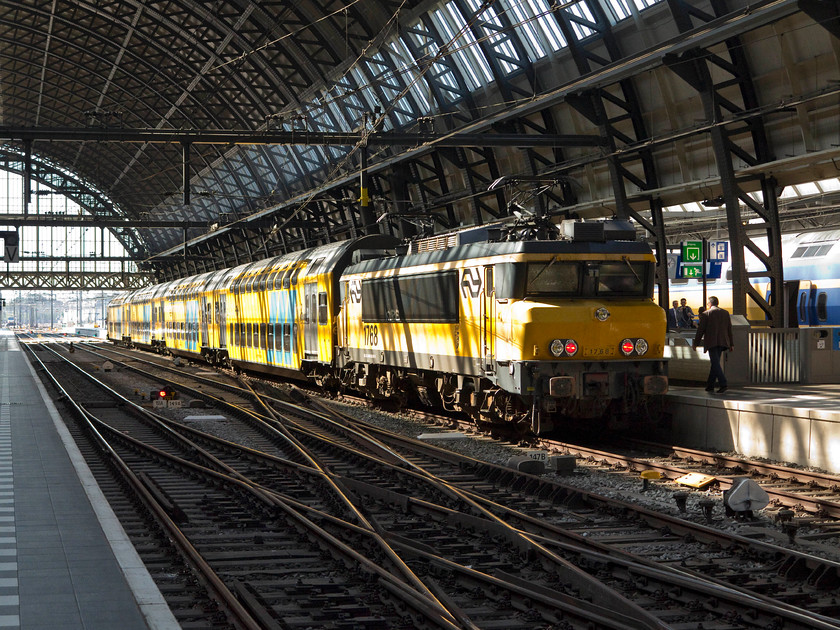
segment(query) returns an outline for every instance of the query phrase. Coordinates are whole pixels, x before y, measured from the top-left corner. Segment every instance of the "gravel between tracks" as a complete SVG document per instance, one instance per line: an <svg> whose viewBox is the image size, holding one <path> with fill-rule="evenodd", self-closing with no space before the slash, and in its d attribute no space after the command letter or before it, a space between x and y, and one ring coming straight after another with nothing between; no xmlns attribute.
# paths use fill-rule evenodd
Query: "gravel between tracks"
<svg viewBox="0 0 840 630"><path fill-rule="evenodd" d="M666 481L651 482L643 492L643 481L620 471L613 471L579 462L573 473L564 475L546 472L546 476L581 490L632 503L648 509L733 533L750 536L760 533L768 535L777 544L840 562L840 541L831 538L820 542L804 542L810 532L817 530L810 525L811 518L798 514L799 540L792 545L768 512L758 511L753 520L746 521L725 517L721 491L716 488L701 491ZM399 413L393 413L337 400L327 400L325 403L348 415L368 422L395 433L416 438L422 434L447 433L447 438L438 439L426 438L430 444L480 460L499 465L507 465L511 457L524 454L532 449L498 441L476 434L453 438L451 429L420 422ZM242 442L242 437L237 431L235 421L216 419L201 420L200 416L221 415L211 409L183 407L163 410L155 409L174 420L184 422L184 418L191 416L198 417L184 423L231 441ZM115 386L129 390L136 385L136 374L119 369L109 373L109 379ZM708 523L698 503L704 499L711 499L715 502L713 523ZM679 513L673 494L680 490L689 492L686 513Z"/></svg>

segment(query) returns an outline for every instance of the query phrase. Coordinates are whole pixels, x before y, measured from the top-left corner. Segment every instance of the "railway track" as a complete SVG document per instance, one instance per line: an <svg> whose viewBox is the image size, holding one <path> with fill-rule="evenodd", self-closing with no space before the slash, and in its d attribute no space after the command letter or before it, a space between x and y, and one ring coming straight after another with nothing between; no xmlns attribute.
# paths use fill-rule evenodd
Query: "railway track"
<svg viewBox="0 0 840 630"><path fill-rule="evenodd" d="M611 501L564 485L462 457L387 433L353 419L291 409L286 402L255 396L250 410L242 403L219 406L232 416L263 416L259 421L283 434L275 440L251 434L257 425L244 421L240 432L251 440L264 440L260 463L241 464L241 453L226 463L239 480L282 499L297 501L295 509L338 540L348 537L347 524L354 528L353 547L417 594L442 606L455 624L485 627L490 621L489 604L497 618L508 610L507 627L519 627L523 614L529 622L566 620L574 627L582 623L620 627L625 624L658 627L703 623L707 627L836 627L838 566L811 556L651 512L625 502ZM179 389L208 398L206 377L178 369L169 373ZM208 438L190 430L190 440L222 462L234 446L205 443ZM281 467L283 474L266 472L266 458ZM283 476L291 476L301 496L295 497ZM135 365L136 376L159 380L160 374L147 376ZM180 381L199 377L191 389ZM372 532L385 537L380 543L370 537ZM235 395L244 401L247 387ZM303 450L287 450L292 442Z"/></svg>

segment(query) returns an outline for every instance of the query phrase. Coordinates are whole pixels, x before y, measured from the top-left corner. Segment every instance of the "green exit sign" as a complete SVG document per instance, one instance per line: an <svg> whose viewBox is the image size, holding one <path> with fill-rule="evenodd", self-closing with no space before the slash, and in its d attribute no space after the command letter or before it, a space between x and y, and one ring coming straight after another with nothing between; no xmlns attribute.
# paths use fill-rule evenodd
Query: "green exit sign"
<svg viewBox="0 0 840 630"><path fill-rule="evenodd" d="M682 257L682 261L685 263L702 263L702 241L684 241L681 243Z"/></svg>
<svg viewBox="0 0 840 630"><path fill-rule="evenodd" d="M702 278L702 265L682 264L682 278Z"/></svg>

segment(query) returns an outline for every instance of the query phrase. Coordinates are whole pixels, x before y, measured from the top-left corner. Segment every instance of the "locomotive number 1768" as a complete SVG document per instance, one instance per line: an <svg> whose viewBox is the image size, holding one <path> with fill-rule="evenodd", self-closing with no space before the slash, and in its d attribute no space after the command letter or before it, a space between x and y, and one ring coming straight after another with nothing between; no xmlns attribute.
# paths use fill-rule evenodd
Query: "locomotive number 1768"
<svg viewBox="0 0 840 630"><path fill-rule="evenodd" d="M375 325L364 325L363 333L364 335L364 345L369 346L374 346L378 345L378 327Z"/></svg>

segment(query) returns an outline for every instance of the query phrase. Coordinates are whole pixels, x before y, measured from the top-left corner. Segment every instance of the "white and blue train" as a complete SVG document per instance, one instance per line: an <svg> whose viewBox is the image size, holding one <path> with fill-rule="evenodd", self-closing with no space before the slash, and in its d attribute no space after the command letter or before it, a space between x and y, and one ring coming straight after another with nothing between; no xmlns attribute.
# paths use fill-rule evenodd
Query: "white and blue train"
<svg viewBox="0 0 840 630"><path fill-rule="evenodd" d="M783 236L782 249L784 276L784 323L785 327L840 326L840 229ZM700 279L679 279L670 281L670 297L671 301L685 298L696 314L703 301L703 285ZM732 311L732 295L731 266L726 262L721 271L721 279L707 279L706 294L717 296L723 308ZM754 322L764 319L764 314L748 297L747 318ZM763 295L769 299L769 282L765 279L757 278L753 285ZM748 256L747 267L752 268L751 261Z"/></svg>

